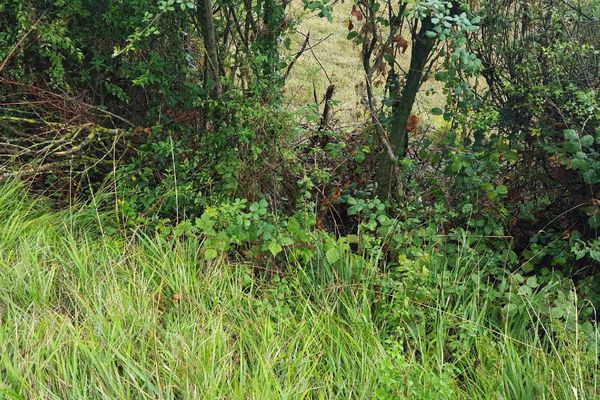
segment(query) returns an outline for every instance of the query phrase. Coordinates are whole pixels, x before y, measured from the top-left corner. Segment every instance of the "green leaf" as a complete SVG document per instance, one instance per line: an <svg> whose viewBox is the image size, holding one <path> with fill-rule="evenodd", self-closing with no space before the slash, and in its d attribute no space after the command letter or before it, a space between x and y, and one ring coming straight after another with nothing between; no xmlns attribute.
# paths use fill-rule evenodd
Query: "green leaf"
<svg viewBox="0 0 600 400"><path fill-rule="evenodd" d="M210 260L217 258L218 254L217 250L212 248L209 248L205 250L205 254L204 255L205 259Z"/></svg>
<svg viewBox="0 0 600 400"><path fill-rule="evenodd" d="M355 244L359 244L359 236L354 234L352 234L346 236L346 242L348 243Z"/></svg>
<svg viewBox="0 0 600 400"><path fill-rule="evenodd" d="M461 160L460 159L456 159L452 162L451 167L452 172L456 173L460 171L463 166L463 164Z"/></svg>
<svg viewBox="0 0 600 400"><path fill-rule="evenodd" d="M470 214L473 210L473 205L469 203L468 203L464 205L463 204L462 211L465 214Z"/></svg>
<svg viewBox="0 0 600 400"><path fill-rule="evenodd" d="M332 247L326 251L326 258L329 263L332 264L336 262L340 259L340 254L339 250L335 247Z"/></svg>
<svg viewBox="0 0 600 400"><path fill-rule="evenodd" d="M350 31L352 32L349 32L347 36L347 40L351 40L357 37L358 35L359 34L355 31Z"/></svg>
<svg viewBox="0 0 600 400"><path fill-rule="evenodd" d="M536 276L530 276L532 277L528 277L525 284L531 288L536 288L539 286Z"/></svg>
<svg viewBox="0 0 600 400"><path fill-rule="evenodd" d="M377 222L378 220L379 224L384 225L388 223L389 222L389 218L385 215L383 214L381 214L377 216Z"/></svg>
<svg viewBox="0 0 600 400"><path fill-rule="evenodd" d="M590 147L593 145L594 141L594 139L592 135L584 135L581 139L581 143L582 147Z"/></svg>
<svg viewBox="0 0 600 400"><path fill-rule="evenodd" d="M439 71L435 73L435 79L438 81L443 82L447 80L448 78L448 71Z"/></svg>
<svg viewBox="0 0 600 400"><path fill-rule="evenodd" d="M275 256L280 253L283 249L281 245L279 243L275 242L271 242L268 247L268 249L271 253L274 257Z"/></svg>
<svg viewBox="0 0 600 400"><path fill-rule="evenodd" d="M306 7L306 8L310 10L314 10L320 8L321 6L321 2L319 1L314 1L312 2L307 4Z"/></svg>
<svg viewBox="0 0 600 400"><path fill-rule="evenodd" d="M526 297L532 296L533 292L531 288L530 287L526 285L523 285L519 287L518 294L524 296L528 296Z"/></svg>
<svg viewBox="0 0 600 400"><path fill-rule="evenodd" d="M506 186L504 185L498 185L496 188L496 192L500 195L506 195L508 192L508 190Z"/></svg>
<svg viewBox="0 0 600 400"><path fill-rule="evenodd" d="M556 307L554 307L550 309L550 314L551 318L556 319L562 318L564 316L564 312L562 308Z"/></svg>
<svg viewBox="0 0 600 400"><path fill-rule="evenodd" d="M600 215L597 215L593 216L588 219L588 223L591 228L594 229L600 228Z"/></svg>
<svg viewBox="0 0 600 400"><path fill-rule="evenodd" d="M564 138L569 141L574 142L578 141L578 135L576 131L572 129L567 129L563 131Z"/></svg>
<svg viewBox="0 0 600 400"><path fill-rule="evenodd" d="M599 183L600 181L599 177L595 170L594 169L591 169L584 171L582 175L585 183L593 185Z"/></svg>
<svg viewBox="0 0 600 400"><path fill-rule="evenodd" d="M437 107L436 107L431 110L431 112L432 114L438 116L443 115L443 110L441 108Z"/></svg>

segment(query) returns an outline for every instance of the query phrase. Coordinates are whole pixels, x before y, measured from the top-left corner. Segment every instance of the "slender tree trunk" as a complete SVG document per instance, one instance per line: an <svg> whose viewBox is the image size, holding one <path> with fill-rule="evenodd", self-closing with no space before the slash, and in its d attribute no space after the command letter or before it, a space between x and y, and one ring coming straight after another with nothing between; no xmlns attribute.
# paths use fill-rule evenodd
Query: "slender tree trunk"
<svg viewBox="0 0 600 400"><path fill-rule="evenodd" d="M393 115L390 136L390 140L395 152L399 158L403 158L406 154L408 146L407 123L415 102L416 97L421 85L426 64L435 44L435 39L426 37L426 32L432 29L431 21L427 18L423 23L420 30L415 39L412 46L410 69L407 75L405 84L399 96L393 101L392 110Z"/></svg>
<svg viewBox="0 0 600 400"><path fill-rule="evenodd" d="M411 60L409 69L404 86L392 92L392 120L389 135L389 142L398 160L402 160L406 155L409 139L407 129L407 124L421 85L427 61L434 47L436 39L427 37L426 32L433 29L433 25L430 18L424 19L418 32L413 38ZM383 162L377 173L378 191L379 196L384 199L390 198L394 192L392 187L395 181L391 175L396 168L390 163L394 162L388 157L383 157Z"/></svg>
<svg viewBox="0 0 600 400"><path fill-rule="evenodd" d="M212 0L197 0L197 12L199 27L203 38L206 54L207 66L207 80L206 85L212 98L216 98L220 96L222 92L220 80L220 66L213 15Z"/></svg>

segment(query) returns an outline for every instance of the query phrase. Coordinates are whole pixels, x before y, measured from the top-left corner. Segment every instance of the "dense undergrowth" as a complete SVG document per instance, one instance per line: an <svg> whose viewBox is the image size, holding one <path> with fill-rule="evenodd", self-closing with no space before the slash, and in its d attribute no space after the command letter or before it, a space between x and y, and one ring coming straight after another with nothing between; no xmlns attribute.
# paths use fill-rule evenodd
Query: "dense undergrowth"
<svg viewBox="0 0 600 400"><path fill-rule="evenodd" d="M389 268L381 251L361 252L345 249L335 259L323 249L328 237L307 231L307 242L316 250L303 261L285 261L285 275L266 263L237 262L222 255L206 261L204 242L192 239L167 239L137 230L105 234L115 228L113 217L87 205L59 212L51 211L43 199L32 200L21 185L11 181L0 187L0 391L3 398L151 398L257 398L416 398L591 399L597 397L599 334L589 321L589 305L579 297L571 281L551 274L543 278L525 277L505 269L499 259L478 253L467 234L453 246L425 245L402 256L394 268Z"/></svg>
<svg viewBox="0 0 600 400"><path fill-rule="evenodd" d="M248 398L589 399L598 397L600 260L600 4L592 0L352 0L184 0L6 0L0 3L0 398Z"/></svg>

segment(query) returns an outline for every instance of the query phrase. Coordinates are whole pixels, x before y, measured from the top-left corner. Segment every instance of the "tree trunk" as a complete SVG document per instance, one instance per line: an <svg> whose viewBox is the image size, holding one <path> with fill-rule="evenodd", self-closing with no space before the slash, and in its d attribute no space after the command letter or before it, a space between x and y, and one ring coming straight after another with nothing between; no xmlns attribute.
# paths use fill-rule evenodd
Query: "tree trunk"
<svg viewBox="0 0 600 400"><path fill-rule="evenodd" d="M220 81L220 65L213 16L212 0L197 0L197 13L199 26L203 39L206 55L207 81L205 84L210 94L213 99L218 97L222 94L222 89Z"/></svg>
<svg viewBox="0 0 600 400"><path fill-rule="evenodd" d="M427 61L434 47L436 39L427 37L426 32L433 29L433 25L429 17L423 20L419 31L413 39L410 67L403 88L392 92L392 118L389 139L392 148L398 160L402 160L406 155L408 147L408 140L407 123L414 105L416 97L421 85ZM390 177L395 169L389 157L383 157L382 164L377 173L378 193L382 199L389 199L394 192L392 187L395 180Z"/></svg>

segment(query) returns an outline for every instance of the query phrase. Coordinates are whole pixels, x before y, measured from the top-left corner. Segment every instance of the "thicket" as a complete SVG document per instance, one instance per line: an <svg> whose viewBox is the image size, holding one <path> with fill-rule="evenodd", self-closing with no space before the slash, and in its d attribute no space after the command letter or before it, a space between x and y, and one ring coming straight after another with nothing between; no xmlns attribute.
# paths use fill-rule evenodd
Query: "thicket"
<svg viewBox="0 0 600 400"><path fill-rule="evenodd" d="M445 302L446 311L457 315L476 312L482 295L488 308L477 322L516 340L532 320L536 327L535 346L553 352L555 336L586 335L577 345L592 372L597 370L596 308L600 305L600 238L600 5L590 0L417 1L363 0L354 2L346 23L348 40L353 42L360 57L365 123L349 133L330 114L336 105L334 85L301 110L287 108L283 91L288 73L312 46L309 36L296 49L289 36L299 22L291 17L288 0L140 0L91 2L83 0L4 0L0 5L0 178L25 181L33 193L47 195L57 208L88 201L112 222L102 225L108 235L140 230L162 242L198 241L203 260L244 261L258 267L251 272L258 279L281 277L312 265L319 279L356 272L334 270L351 262L376 270L378 298L377 334L386 339L390 397L399 383L391 371L407 368L404 329L421 336L435 335L439 326L429 319L428 302L447 290L459 296L477 296L476 308ZM438 362L462 366L475 332L448 327L449 343ZM446 99L425 115L417 115L415 105L425 83L435 81ZM329 19L337 1L304 1L303 6L320 18ZM590 397L591 377L580 375L570 387ZM401 304L406 297L422 303L424 307ZM533 390L540 395L555 385L549 383ZM467 272L476 264L477 275Z"/></svg>

